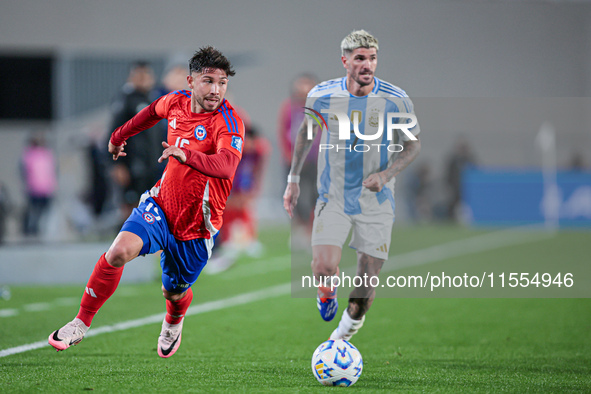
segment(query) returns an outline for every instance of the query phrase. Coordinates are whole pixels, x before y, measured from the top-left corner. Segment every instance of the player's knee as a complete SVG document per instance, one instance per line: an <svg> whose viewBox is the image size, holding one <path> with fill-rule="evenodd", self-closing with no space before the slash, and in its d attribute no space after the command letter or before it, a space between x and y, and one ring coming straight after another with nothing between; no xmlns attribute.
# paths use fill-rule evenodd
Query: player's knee
<svg viewBox="0 0 591 394"><path fill-rule="evenodd" d="M123 266L132 259L137 256L137 252L127 245L123 243L114 243L109 249L105 256L109 264L115 267L121 267Z"/></svg>
<svg viewBox="0 0 591 394"><path fill-rule="evenodd" d="M162 287L163 295L165 299L175 302L181 299L187 294L186 292L182 293L174 293L167 291L165 287L163 285Z"/></svg>

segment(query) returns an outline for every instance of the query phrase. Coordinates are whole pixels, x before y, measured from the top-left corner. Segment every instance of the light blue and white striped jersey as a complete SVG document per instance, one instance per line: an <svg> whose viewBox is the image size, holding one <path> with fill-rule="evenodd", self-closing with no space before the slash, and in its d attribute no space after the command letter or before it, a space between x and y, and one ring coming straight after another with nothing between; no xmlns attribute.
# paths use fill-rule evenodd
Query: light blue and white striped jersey
<svg viewBox="0 0 591 394"><path fill-rule="evenodd" d="M380 192L375 193L362 186L362 181L372 174L383 170L391 165L396 155L395 150L401 150L394 145L410 139L399 129L394 130L392 140L388 140L386 131L387 113L408 113L414 115L413 104L405 91L387 82L374 77L375 86L369 95L361 97L354 96L348 92L346 85L346 77L321 82L309 92L305 106L322 115L328 127L323 125L318 158L318 179L317 184L319 200L335 202L342 206L345 214L354 215L379 210L381 205L388 200L394 212L394 179L388 182ZM322 113L322 109L343 112L348 115L351 121L361 118L358 128L359 133L368 136L377 134L380 123L379 117L383 117L383 132L381 138L371 141L357 138L353 131L353 124L350 122L351 132L349 139L339 140L339 123L337 117L333 114ZM408 130L414 135L419 134L420 130L418 123ZM405 123L411 119L401 118L393 118L393 123Z"/></svg>

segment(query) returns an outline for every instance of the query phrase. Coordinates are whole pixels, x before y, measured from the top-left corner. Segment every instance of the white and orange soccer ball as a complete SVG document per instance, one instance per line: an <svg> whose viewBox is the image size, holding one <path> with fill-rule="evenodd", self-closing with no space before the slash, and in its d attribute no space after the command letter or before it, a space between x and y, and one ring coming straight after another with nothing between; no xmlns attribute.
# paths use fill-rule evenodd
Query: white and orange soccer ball
<svg viewBox="0 0 591 394"><path fill-rule="evenodd" d="M324 385L329 386L351 386L357 381L361 374L363 369L363 361L360 353L355 346L344 340L341 339L337 340L329 340L323 343L317 348L312 357L311 364L313 373L317 380Z"/></svg>

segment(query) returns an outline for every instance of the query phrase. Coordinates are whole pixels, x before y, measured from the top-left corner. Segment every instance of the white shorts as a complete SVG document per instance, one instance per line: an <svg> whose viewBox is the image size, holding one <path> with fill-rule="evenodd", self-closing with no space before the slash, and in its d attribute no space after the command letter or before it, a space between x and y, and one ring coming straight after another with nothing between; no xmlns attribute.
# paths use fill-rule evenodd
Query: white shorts
<svg viewBox="0 0 591 394"><path fill-rule="evenodd" d="M392 228L394 216L390 203L380 204L380 210L354 215L345 214L343 208L333 203L318 200L315 208L312 235L312 246L319 245L333 245L342 248L352 227L353 229L352 237L349 246L372 257L387 260L391 239Z"/></svg>

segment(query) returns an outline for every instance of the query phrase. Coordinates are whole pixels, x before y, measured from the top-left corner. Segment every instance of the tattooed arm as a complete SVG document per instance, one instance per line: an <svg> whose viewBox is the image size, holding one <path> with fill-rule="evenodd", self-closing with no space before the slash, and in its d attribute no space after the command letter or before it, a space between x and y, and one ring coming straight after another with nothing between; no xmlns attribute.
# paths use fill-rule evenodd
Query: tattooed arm
<svg viewBox="0 0 591 394"><path fill-rule="evenodd" d="M288 182L283 198L284 200L284 207L290 217L293 217L293 211L296 205L300 193L299 184L299 176L305 161L305 159L309 153L314 141L318 133L318 128L314 126L312 139L307 139L307 122L304 120L301 125L296 136L292 161L291 168L289 173L292 178L292 182Z"/></svg>
<svg viewBox="0 0 591 394"><path fill-rule="evenodd" d="M391 166L382 171L370 175L363 181L363 185L373 192L380 192L385 184L397 175L413 161L420 151L421 147L420 138L415 141L403 141L403 150L399 153L397 157L393 162Z"/></svg>

